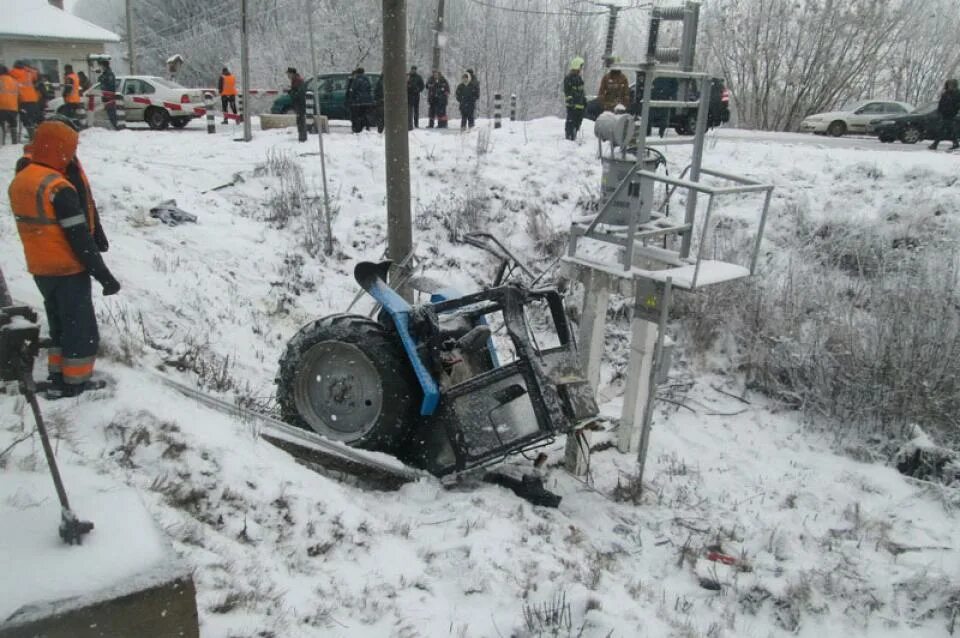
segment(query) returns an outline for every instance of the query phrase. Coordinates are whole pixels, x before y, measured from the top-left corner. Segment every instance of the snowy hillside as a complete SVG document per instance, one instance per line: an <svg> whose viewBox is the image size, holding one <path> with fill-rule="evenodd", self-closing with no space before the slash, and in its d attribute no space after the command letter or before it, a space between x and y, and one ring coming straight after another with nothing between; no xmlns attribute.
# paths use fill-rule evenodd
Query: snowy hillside
<svg viewBox="0 0 960 638"><path fill-rule="evenodd" d="M100 371L116 380L112 389L42 406L56 434L65 481L82 468L135 488L185 561L194 567L203 637L403 636L407 637L610 636L624 637L941 636L952 634L960 604L960 532L957 490L903 478L895 469L839 455L836 436L807 427L800 414L743 387L731 341L722 335L707 352L680 355L664 402L658 403L643 498L636 499L635 460L596 438L589 485L555 469L548 486L564 497L559 510L535 508L502 489L472 482L448 491L428 480L391 492L366 491L318 474L256 437L256 426L207 410L161 385L156 371L223 396L269 407L277 361L287 340L309 319L346 309L357 292L351 273L356 260L379 260L385 248L383 140L373 132L354 137L341 127L325 138L336 242L334 257L324 257L319 217L321 184L316 139L298 145L294 131L256 131L252 144L235 143L233 128L209 136L195 124L181 131L85 131L79 149L112 246L104 258L124 287L117 297L95 297L102 332ZM578 145L563 141L562 120L543 119L487 133L420 130L410 135L417 250L426 274L470 292L491 281L497 265L488 254L458 242L464 232L482 227L496 233L541 269L561 254L570 219L597 198L600 172L590 131ZM791 239L799 208L814 222L833 220L890 232L930 227L956 241L960 156L896 146L721 131L712 135L703 163L777 185L760 277L780 277L789 268L779 247ZM6 449L33 428L23 400L0 394L0 482L22 481L30 500L11 487L0 509L36 507L49 511L52 548L58 512L52 490L35 493L46 469L36 436ZM27 273L6 198L0 206L0 264L16 300L40 307L40 296ZM619 416L625 361L623 304L614 304L601 399L604 414ZM757 219L759 200L747 198L728 201L717 217L734 228ZM171 198L199 222L167 227L148 216L149 208ZM18 150L0 146L0 183L9 184ZM689 149L671 147L669 173L677 175L689 161ZM0 569L0 602L17 586L18 575ZM102 527L115 514L85 513ZM562 459L562 440L551 449L551 463Z"/></svg>

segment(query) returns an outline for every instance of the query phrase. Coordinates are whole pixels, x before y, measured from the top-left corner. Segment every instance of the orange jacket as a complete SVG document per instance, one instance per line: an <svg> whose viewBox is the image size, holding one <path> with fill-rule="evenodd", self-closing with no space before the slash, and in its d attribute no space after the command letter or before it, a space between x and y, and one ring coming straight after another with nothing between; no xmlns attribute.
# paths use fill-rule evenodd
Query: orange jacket
<svg viewBox="0 0 960 638"><path fill-rule="evenodd" d="M19 87L16 79L8 74L0 75L0 111L18 111L18 101Z"/></svg>
<svg viewBox="0 0 960 638"><path fill-rule="evenodd" d="M72 89L64 97L65 102L71 104L78 104L81 102L80 87L80 81L78 76L75 72L67 75L65 79L67 83L72 84Z"/></svg>
<svg viewBox="0 0 960 638"><path fill-rule="evenodd" d="M64 188L75 190L65 176L66 167L74 159L78 138L76 131L61 123L45 123L38 130L32 146L32 161L15 176L8 190L11 206L24 249L28 272L40 276L63 276L81 273L87 269L74 253L62 228L72 223L72 219L58 220L53 203L55 195ZM79 223L86 222L91 233L95 227L95 219L92 207L88 205L83 216L78 216Z"/></svg>
<svg viewBox="0 0 960 638"><path fill-rule="evenodd" d="M232 74L221 75L222 81L222 85L221 96L237 96L236 79Z"/></svg>
<svg viewBox="0 0 960 638"><path fill-rule="evenodd" d="M9 75L17 81L18 87L19 103L34 103L39 101L39 95L35 87L32 73L26 68L14 68L9 71Z"/></svg>
<svg viewBox="0 0 960 638"><path fill-rule="evenodd" d="M619 70L613 69L604 75L601 81L598 98L602 105L604 110L611 111L619 104L628 109L630 108L630 90L629 81L626 76Z"/></svg>

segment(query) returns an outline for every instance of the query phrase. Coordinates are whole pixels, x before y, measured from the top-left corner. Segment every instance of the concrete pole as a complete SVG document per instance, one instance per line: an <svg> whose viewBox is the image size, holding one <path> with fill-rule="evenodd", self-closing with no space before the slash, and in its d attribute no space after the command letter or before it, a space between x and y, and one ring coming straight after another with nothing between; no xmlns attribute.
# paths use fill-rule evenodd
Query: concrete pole
<svg viewBox="0 0 960 638"><path fill-rule="evenodd" d="M653 367L659 328L658 323L647 320L649 316L645 311L646 292L641 292L639 285L635 297L633 318L631 323L630 352L627 375L627 383L618 434L617 448L622 452L634 452L639 450L643 422L648 403L653 400L655 391L651 372Z"/></svg>
<svg viewBox="0 0 960 638"><path fill-rule="evenodd" d="M582 269L581 278L584 288L584 296L579 325L580 365L595 395L599 388L606 323L606 317L610 295L610 278L603 273L593 269ZM584 431L582 443L574 436L568 436L565 453L565 467L571 474L582 475L586 473L588 456L584 454L584 448L589 449L589 434Z"/></svg>
<svg viewBox="0 0 960 638"><path fill-rule="evenodd" d="M137 75L134 42L134 32L132 14L132 0L126 0L125 5L125 10L127 45L130 75Z"/></svg>
<svg viewBox="0 0 960 638"><path fill-rule="evenodd" d="M324 252L328 256L333 254L333 246L332 225L326 168L325 164L324 133L322 121L322 114L319 95L321 86L316 85L315 104L316 122L321 168L323 195L323 200L326 234ZM312 75L315 80L318 76L317 61L315 51L315 38L313 28L313 0L306 0L307 4L306 8L308 25Z"/></svg>
<svg viewBox="0 0 960 638"><path fill-rule="evenodd" d="M406 13L405 0L383 0L383 65L385 140L385 166L387 193L388 239L388 257L397 263L405 259L412 251L412 240L408 124L408 109L406 95Z"/></svg>
<svg viewBox="0 0 960 638"><path fill-rule="evenodd" d="M241 72L243 81L242 98L244 106L243 121L243 141L248 142L252 140L251 121L249 114L250 94L249 95L250 81L249 57L247 18L247 0L241 0Z"/></svg>
<svg viewBox="0 0 960 638"><path fill-rule="evenodd" d="M435 28L432 67L431 71L441 71L441 53L442 51L441 42L444 20L444 0L438 0L437 19L435 24Z"/></svg>

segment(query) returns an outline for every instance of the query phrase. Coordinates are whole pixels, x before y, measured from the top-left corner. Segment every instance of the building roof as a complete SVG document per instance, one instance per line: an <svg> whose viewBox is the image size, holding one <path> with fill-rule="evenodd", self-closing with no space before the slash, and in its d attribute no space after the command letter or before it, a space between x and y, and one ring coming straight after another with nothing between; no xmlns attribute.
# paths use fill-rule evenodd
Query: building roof
<svg viewBox="0 0 960 638"><path fill-rule="evenodd" d="M47 0L0 0L0 15L4 16L0 23L0 38L106 42L116 42L122 39L114 33L49 4Z"/></svg>

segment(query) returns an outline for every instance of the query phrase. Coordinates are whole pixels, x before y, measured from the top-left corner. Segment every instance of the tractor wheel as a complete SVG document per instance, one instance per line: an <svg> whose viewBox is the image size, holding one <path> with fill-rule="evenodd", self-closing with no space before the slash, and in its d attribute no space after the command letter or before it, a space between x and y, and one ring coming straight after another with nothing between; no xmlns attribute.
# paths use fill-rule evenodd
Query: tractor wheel
<svg viewBox="0 0 960 638"><path fill-rule="evenodd" d="M413 419L421 392L405 352L396 333L387 332L381 324L358 315L338 314L317 320L301 329L288 344L280 361L277 379L277 398L283 420L297 426L313 430L327 438L354 446L391 453L402 441Z"/></svg>

